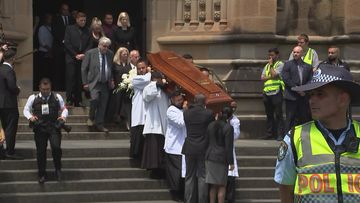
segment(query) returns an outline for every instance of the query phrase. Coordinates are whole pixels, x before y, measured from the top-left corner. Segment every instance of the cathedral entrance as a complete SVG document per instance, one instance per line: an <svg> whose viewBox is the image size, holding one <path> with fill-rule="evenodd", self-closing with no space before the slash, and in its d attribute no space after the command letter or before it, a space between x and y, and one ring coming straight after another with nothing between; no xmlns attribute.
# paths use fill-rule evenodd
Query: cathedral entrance
<svg viewBox="0 0 360 203"><path fill-rule="evenodd" d="M41 20L48 12L54 16L59 13L59 9L62 3L66 3L69 5L70 11L81 11L87 14L87 25L90 25L92 17L97 17L103 21L104 13L109 13L113 14L114 24L116 24L119 13L124 11L128 13L130 18L131 26L135 28L136 34L136 43L139 50L143 57L146 52L146 8L146 0L91 0L93 1L83 0L72 1L54 0L50 1L46 0L33 0L34 33L34 49L36 49L38 45L37 34L37 27L35 23L40 21L39 25L43 24ZM35 78L39 73L39 61L34 58L33 71ZM36 80L33 80L33 89L36 90L37 88ZM64 91L64 87L56 87L57 91ZM36 57L36 54L33 56Z"/></svg>

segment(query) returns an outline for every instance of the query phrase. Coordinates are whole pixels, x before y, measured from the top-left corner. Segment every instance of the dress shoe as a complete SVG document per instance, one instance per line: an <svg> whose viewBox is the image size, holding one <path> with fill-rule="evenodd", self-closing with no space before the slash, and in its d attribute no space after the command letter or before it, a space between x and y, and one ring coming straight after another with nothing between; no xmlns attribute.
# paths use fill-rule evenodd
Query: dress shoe
<svg viewBox="0 0 360 203"><path fill-rule="evenodd" d="M79 102L77 104L76 102L74 106L77 107L86 107L83 103Z"/></svg>
<svg viewBox="0 0 360 203"><path fill-rule="evenodd" d="M92 121L89 117L87 120L87 125L88 127L92 127L94 124L93 119Z"/></svg>
<svg viewBox="0 0 360 203"><path fill-rule="evenodd" d="M41 176L40 178L39 176L38 183L40 184L44 184L46 180L45 176Z"/></svg>
<svg viewBox="0 0 360 203"><path fill-rule="evenodd" d="M73 106L73 102L71 101L67 101L66 103L66 107L72 107Z"/></svg>
<svg viewBox="0 0 360 203"><path fill-rule="evenodd" d="M56 180L60 182L61 180L61 170L55 170L55 174Z"/></svg>
<svg viewBox="0 0 360 203"><path fill-rule="evenodd" d="M95 126L96 131L101 132L109 133L108 132L110 131L108 129L102 126Z"/></svg>
<svg viewBox="0 0 360 203"><path fill-rule="evenodd" d="M21 160L24 158L20 156L15 154L8 154L6 153L5 155L6 159L13 160Z"/></svg>

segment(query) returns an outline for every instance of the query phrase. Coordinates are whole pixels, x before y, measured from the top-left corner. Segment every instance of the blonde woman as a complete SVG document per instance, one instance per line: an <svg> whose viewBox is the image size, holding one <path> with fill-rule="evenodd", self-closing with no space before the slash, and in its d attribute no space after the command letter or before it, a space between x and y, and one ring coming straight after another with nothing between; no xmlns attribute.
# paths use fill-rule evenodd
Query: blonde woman
<svg viewBox="0 0 360 203"><path fill-rule="evenodd" d="M101 20L96 17L94 17L90 26L90 31L91 33L90 38L92 46L92 48L94 48L98 47L99 39L104 36L105 36L102 26L102 24Z"/></svg>
<svg viewBox="0 0 360 203"><path fill-rule="evenodd" d="M118 17L117 24L117 29L115 29L114 34L114 39L116 47L124 47L128 49L130 51L137 49L136 44L136 34L134 29L130 24L130 19L127 13L125 12L121 12Z"/></svg>
<svg viewBox="0 0 360 203"><path fill-rule="evenodd" d="M119 91L111 95L108 107L107 115L106 117L108 121L117 122L124 121L128 130L130 125L129 120L130 122L131 101L130 96L124 91ZM126 73L127 75L131 69L129 61L129 50L124 47L120 47L116 52L114 56L113 62L114 62L112 71L116 89L118 86L118 84L122 82L122 75Z"/></svg>

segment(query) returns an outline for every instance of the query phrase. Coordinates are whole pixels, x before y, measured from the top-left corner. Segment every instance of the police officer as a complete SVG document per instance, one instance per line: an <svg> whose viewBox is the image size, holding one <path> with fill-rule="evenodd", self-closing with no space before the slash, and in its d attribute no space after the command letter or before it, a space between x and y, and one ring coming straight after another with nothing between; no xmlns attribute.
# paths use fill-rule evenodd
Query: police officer
<svg viewBox="0 0 360 203"><path fill-rule="evenodd" d="M38 176L39 176L38 183L43 184L46 180L46 150L48 139L50 142L55 169L55 176L59 182L61 179L61 159L62 153L61 146L61 130L68 115L68 111L65 106L62 96L51 91L51 82L47 77L40 80L39 88L40 93L31 95L28 99L23 111L25 117L29 120L35 134L34 138L36 144L37 154Z"/></svg>
<svg viewBox="0 0 360 203"><path fill-rule="evenodd" d="M360 180L360 152L359 148L360 132L359 122L351 119L347 115L347 109L351 103L360 103L360 85L354 82L349 71L342 68L334 68L327 64L321 64L314 74L310 83L300 86L294 87L293 90L298 91L305 91L309 93L309 101L313 120L302 125L297 126L290 131L281 143L279 149L274 180L280 184L280 195L282 202L337 202L341 203L360 202L360 190L359 186Z"/></svg>
<svg viewBox="0 0 360 203"><path fill-rule="evenodd" d="M268 50L268 55L269 57L268 62L263 69L261 76L261 80L264 82L263 95L263 99L267 120L266 129L267 127L267 134L266 139L273 139L278 138L280 141L283 137L278 135L283 135L283 114L282 110L283 96L283 92L284 84L280 76L282 70L284 65L279 59L279 50L276 48L272 48Z"/></svg>
<svg viewBox="0 0 360 203"><path fill-rule="evenodd" d="M344 68L349 71L350 71L350 67L347 63L340 59L340 49L338 47L334 46L330 46L328 49L328 58L320 63L331 64L335 67Z"/></svg>

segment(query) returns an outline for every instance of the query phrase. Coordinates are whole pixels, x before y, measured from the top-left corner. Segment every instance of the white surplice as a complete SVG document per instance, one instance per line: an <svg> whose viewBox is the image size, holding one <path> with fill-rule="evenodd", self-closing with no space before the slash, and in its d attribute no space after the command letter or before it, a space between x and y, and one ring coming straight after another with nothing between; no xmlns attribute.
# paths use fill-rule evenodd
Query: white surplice
<svg viewBox="0 0 360 203"><path fill-rule="evenodd" d="M145 123L143 132L144 136L147 134L158 134L165 135L167 126L167 118L166 114L169 104L169 100L166 94L161 89L156 86L156 81L152 81L143 89L143 97L145 104Z"/></svg>
<svg viewBox="0 0 360 203"><path fill-rule="evenodd" d="M240 136L240 121L237 117L233 115L231 119L230 120L230 125L233 126L234 130L234 142L233 149L234 165L234 169L228 172L228 176L239 177L238 170L237 160L235 150L235 142Z"/></svg>
<svg viewBox="0 0 360 203"><path fill-rule="evenodd" d="M147 73L144 75L138 75L133 78L132 82L134 93L134 94L132 98L131 121L131 127L134 127L140 125L144 125L145 123L145 107L142 92L143 94L143 89L150 83L151 77L151 73Z"/></svg>

